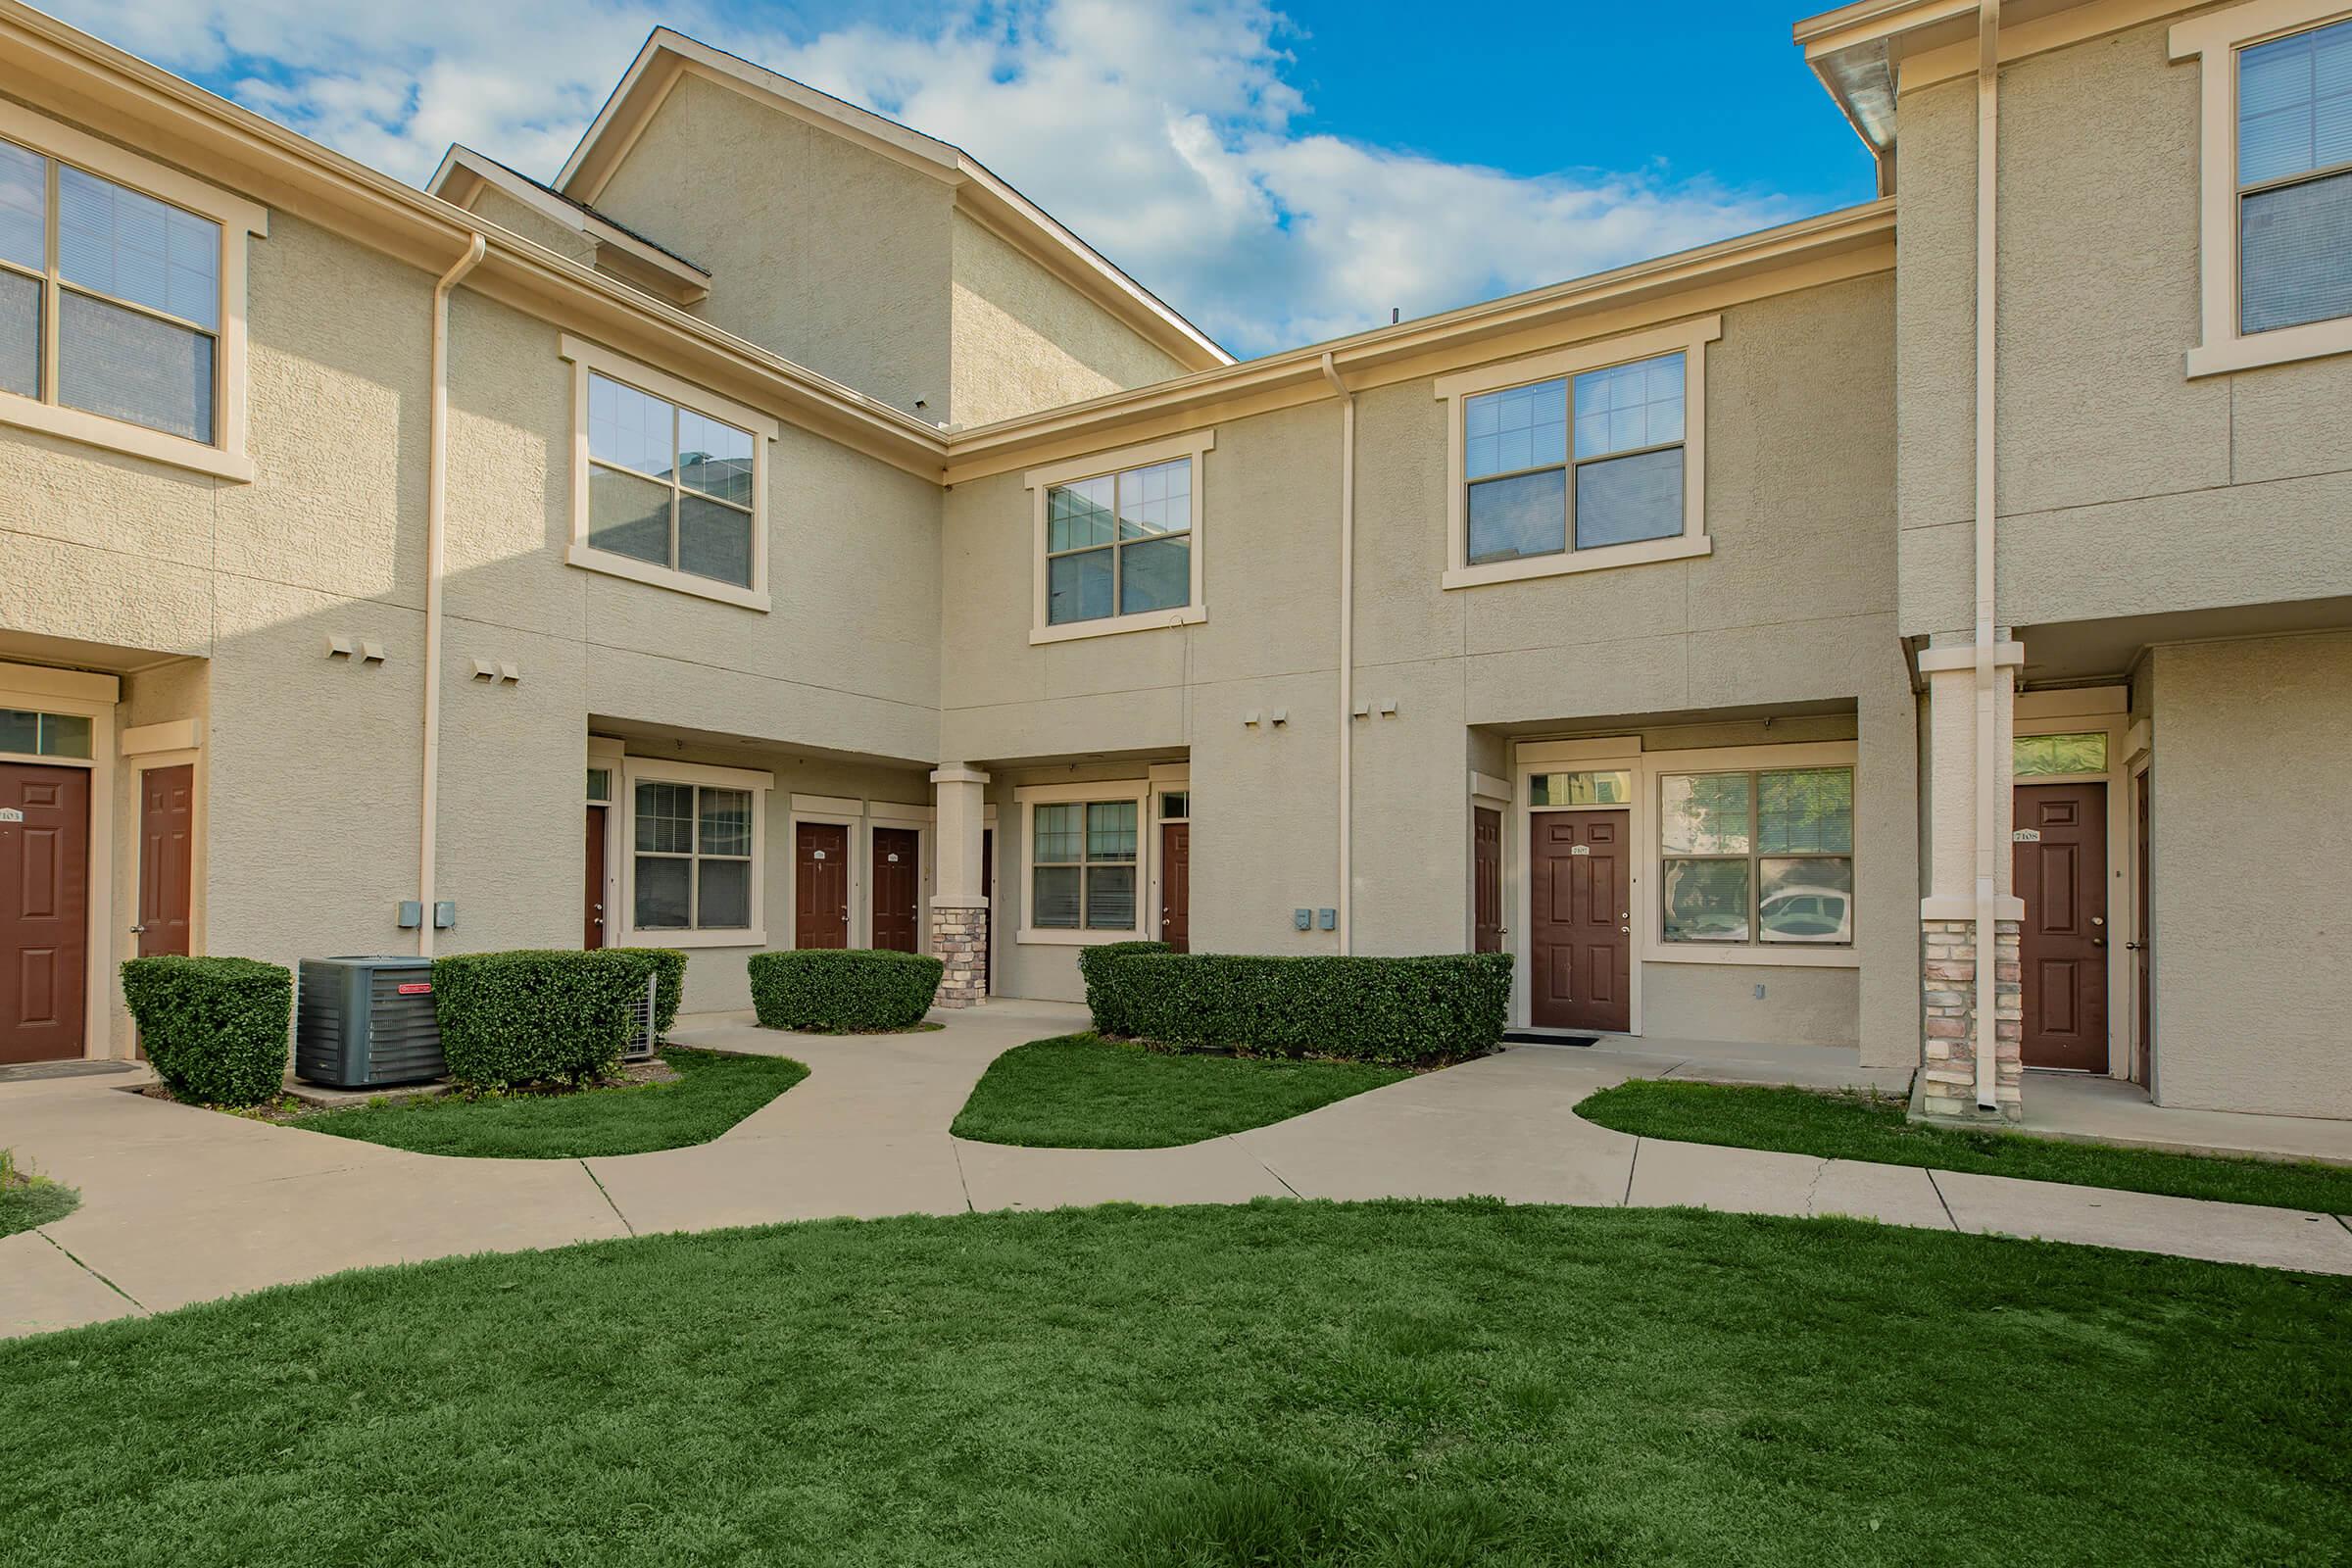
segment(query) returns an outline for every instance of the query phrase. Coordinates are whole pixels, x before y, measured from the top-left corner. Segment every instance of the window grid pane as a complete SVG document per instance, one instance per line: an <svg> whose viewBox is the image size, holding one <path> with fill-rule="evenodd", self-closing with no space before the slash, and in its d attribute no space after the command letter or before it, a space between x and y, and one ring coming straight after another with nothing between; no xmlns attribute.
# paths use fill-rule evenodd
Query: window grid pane
<svg viewBox="0 0 2352 1568"><path fill-rule="evenodd" d="M221 229L219 224L70 166L58 166L58 263L60 277L76 286L173 316L211 331L219 326L219 271Z"/></svg>
<svg viewBox="0 0 2352 1568"><path fill-rule="evenodd" d="M2352 316L2352 171L2261 191L2241 198L2239 216L2240 331L2254 333Z"/></svg>
<svg viewBox="0 0 2352 1568"><path fill-rule="evenodd" d="M70 407L207 444L214 440L214 338L205 333L68 288L62 292L58 327L59 402Z"/></svg>
<svg viewBox="0 0 2352 1568"><path fill-rule="evenodd" d="M42 321L44 286L39 279L0 270L0 390L30 398L41 397Z"/></svg>
<svg viewBox="0 0 2352 1568"><path fill-rule="evenodd" d="M0 141L0 260L38 272L46 270L47 159L13 143Z"/></svg>
<svg viewBox="0 0 2352 1568"><path fill-rule="evenodd" d="M2103 731L2070 734L2016 737L2013 746L2013 772L2020 776L2082 773L2104 773L2107 769L2107 735Z"/></svg>
<svg viewBox="0 0 2352 1568"><path fill-rule="evenodd" d="M1086 808L1087 829L1086 857L1089 861L1133 861L1137 856L1138 834L1136 802L1092 803Z"/></svg>
<svg viewBox="0 0 2352 1568"><path fill-rule="evenodd" d="M1684 356L1679 353L1582 373L1575 378L1576 455L1579 461L1683 441L1685 428Z"/></svg>
<svg viewBox="0 0 2352 1568"><path fill-rule="evenodd" d="M1851 945L1853 911L1853 781L1849 766L1665 776L1660 777L1661 938L1668 943L1798 943Z"/></svg>

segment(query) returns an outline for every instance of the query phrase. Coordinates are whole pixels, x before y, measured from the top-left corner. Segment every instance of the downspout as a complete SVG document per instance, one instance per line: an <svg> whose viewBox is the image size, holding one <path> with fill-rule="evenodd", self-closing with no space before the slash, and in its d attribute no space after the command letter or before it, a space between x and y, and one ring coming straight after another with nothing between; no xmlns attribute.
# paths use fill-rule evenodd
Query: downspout
<svg viewBox="0 0 2352 1568"><path fill-rule="evenodd" d="M1998 1111L1996 834L1997 741L1996 593L1996 260L1999 0L1980 0L1977 87L1977 198L1975 478L1974 539L1975 551L1976 816L1975 1027L1974 1056L1976 1101L1980 1111Z"/></svg>
<svg viewBox="0 0 2352 1568"><path fill-rule="evenodd" d="M1321 358L1322 372L1342 401L1341 507L1338 568L1339 590L1338 762L1337 844L1338 883L1336 910L1337 948L1341 955L1351 953L1352 725L1353 721L1352 642L1354 501L1356 401L1336 368L1333 353L1326 351Z"/></svg>
<svg viewBox="0 0 2352 1568"><path fill-rule="evenodd" d="M439 695L443 622L447 444L448 302L452 289L481 262L487 248L484 235L473 233L464 256L437 280L432 298L426 515L426 561L418 887L419 891L418 956L433 955L439 729Z"/></svg>

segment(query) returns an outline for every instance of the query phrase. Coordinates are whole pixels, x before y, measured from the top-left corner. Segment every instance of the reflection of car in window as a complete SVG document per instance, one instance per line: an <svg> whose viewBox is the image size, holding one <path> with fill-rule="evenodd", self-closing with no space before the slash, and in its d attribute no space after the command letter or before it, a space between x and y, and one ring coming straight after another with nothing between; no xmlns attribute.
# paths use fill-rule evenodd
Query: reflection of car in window
<svg viewBox="0 0 2352 1568"><path fill-rule="evenodd" d="M1770 941L1839 943L1850 941L1850 896L1842 890L1798 887L1783 889L1763 899L1760 909L1761 921Z"/></svg>

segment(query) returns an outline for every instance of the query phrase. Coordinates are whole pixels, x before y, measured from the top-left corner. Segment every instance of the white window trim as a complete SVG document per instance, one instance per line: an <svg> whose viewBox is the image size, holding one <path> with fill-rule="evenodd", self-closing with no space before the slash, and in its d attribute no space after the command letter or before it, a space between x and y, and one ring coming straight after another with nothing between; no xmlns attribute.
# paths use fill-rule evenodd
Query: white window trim
<svg viewBox="0 0 2352 1568"><path fill-rule="evenodd" d="M770 445L780 437L780 421L718 395L566 332L560 338L560 356L573 367L571 492L571 536L565 559L571 565L765 613L772 607L768 590ZM752 582L745 588L594 548L589 542L590 452L588 425L589 376L592 371L619 380L691 411L727 422L753 434L754 467L752 506Z"/></svg>
<svg viewBox="0 0 2352 1568"><path fill-rule="evenodd" d="M1024 471L1022 483L1032 494L1033 614L1029 640L1032 645L1203 623L1207 617L1204 596L1204 537L1205 453L1214 449L1214 429L1202 429L1107 452L1102 452ZM1053 487L1180 458L1191 459L1190 599L1187 606L1054 625L1048 622L1048 493Z"/></svg>
<svg viewBox="0 0 2352 1568"><path fill-rule="evenodd" d="M2345 0L2249 0L2177 24L2169 31L2169 49L2173 61L2198 60L2200 75L2199 169L2200 342L2185 355L2185 375L2192 378L2352 352L2352 316L2246 335L2239 330L2239 251L2236 124L2237 52L2243 48L2352 17Z"/></svg>
<svg viewBox="0 0 2352 1568"><path fill-rule="evenodd" d="M677 948L763 948L767 946L765 930L765 825L772 773L630 757L621 760L620 845L620 899L618 936L609 945ZM712 930L659 928L642 930L636 926L634 897L636 785L641 781L746 790L753 792L751 872L751 928Z"/></svg>
<svg viewBox="0 0 2352 1568"><path fill-rule="evenodd" d="M1021 825L1019 865L1022 922L1014 940L1021 945L1081 947L1149 939L1157 934L1156 904L1147 899L1147 890L1157 886L1156 833L1150 830L1150 812L1153 806L1154 780L1139 778L1018 787L1014 793ZM1040 804L1111 803L1134 802L1138 810L1137 896L1136 926L1114 931L1033 927L1035 807Z"/></svg>
<svg viewBox="0 0 2352 1568"><path fill-rule="evenodd" d="M1447 404L1447 556L1440 586L1450 590L1666 561L1694 559L1712 554L1704 522L1705 347L1723 335L1719 314L1438 377L1434 396ZM1684 527L1681 535L1579 551L1572 547L1559 554L1476 564L1468 564L1465 408L1470 396L1676 353L1685 354Z"/></svg>
<svg viewBox="0 0 2352 1568"><path fill-rule="evenodd" d="M0 392L0 422L238 482L253 482L257 470L248 453L247 291L247 239L269 235L268 209L16 104L0 99L0 137L216 221L222 230L215 384L216 441L208 444L21 394ZM56 289L50 288L44 301L44 394L56 396L55 365L45 346L56 325L48 319Z"/></svg>

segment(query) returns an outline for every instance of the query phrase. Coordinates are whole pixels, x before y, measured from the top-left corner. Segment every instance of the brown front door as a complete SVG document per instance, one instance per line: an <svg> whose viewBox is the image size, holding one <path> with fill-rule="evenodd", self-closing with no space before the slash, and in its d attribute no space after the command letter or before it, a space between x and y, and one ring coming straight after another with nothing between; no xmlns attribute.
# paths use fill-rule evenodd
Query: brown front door
<svg viewBox="0 0 2352 1568"><path fill-rule="evenodd" d="M1540 1027L1618 1032L1630 1030L1630 915L1629 814L1615 809L1542 813L1532 817L1530 860L1532 926L1530 933L1532 1022Z"/></svg>
<svg viewBox="0 0 2352 1568"><path fill-rule="evenodd" d="M190 910L191 906L193 815L193 765L181 764L142 771L137 956L187 955L191 952Z"/></svg>
<svg viewBox="0 0 2352 1568"><path fill-rule="evenodd" d="M996 932L994 890L994 830L984 828L982 833L980 886L981 895L988 906L987 939L983 945L983 995L993 994L993 950Z"/></svg>
<svg viewBox="0 0 2352 1568"><path fill-rule="evenodd" d="M910 953L919 952L920 873L920 838L917 829L874 827L871 842L872 946L876 949Z"/></svg>
<svg viewBox="0 0 2352 1568"><path fill-rule="evenodd" d="M1159 916L1159 939L1177 953L1189 953L1189 822L1178 821L1161 824L1160 869L1161 899Z"/></svg>
<svg viewBox="0 0 2352 1568"><path fill-rule="evenodd" d="M1502 952L1503 927L1501 874L1501 812L1488 808L1474 808L1473 848L1474 950L1477 954Z"/></svg>
<svg viewBox="0 0 2352 1568"><path fill-rule="evenodd" d="M47 1060L83 1056L87 944L90 774L83 770L0 762L0 1063Z"/></svg>
<svg viewBox="0 0 2352 1568"><path fill-rule="evenodd" d="M2019 786L2015 791L2013 887L2026 906L2021 942L2024 1065L2106 1072L2108 1068L2106 793L2098 783Z"/></svg>
<svg viewBox="0 0 2352 1568"><path fill-rule="evenodd" d="M850 906L849 829L840 823L802 822L795 825L795 946L805 949L841 949L849 947Z"/></svg>
<svg viewBox="0 0 2352 1568"><path fill-rule="evenodd" d="M2135 844L2136 928L2132 946L2137 999L2133 1080L2150 1088L2150 1060L2152 1042L2152 925L2151 910L2152 861L2151 854L2152 767L2142 770L2135 779L2136 810Z"/></svg>
<svg viewBox="0 0 2352 1568"><path fill-rule="evenodd" d="M607 807L592 805L586 808L583 949L593 951L606 947L605 896L607 828Z"/></svg>

